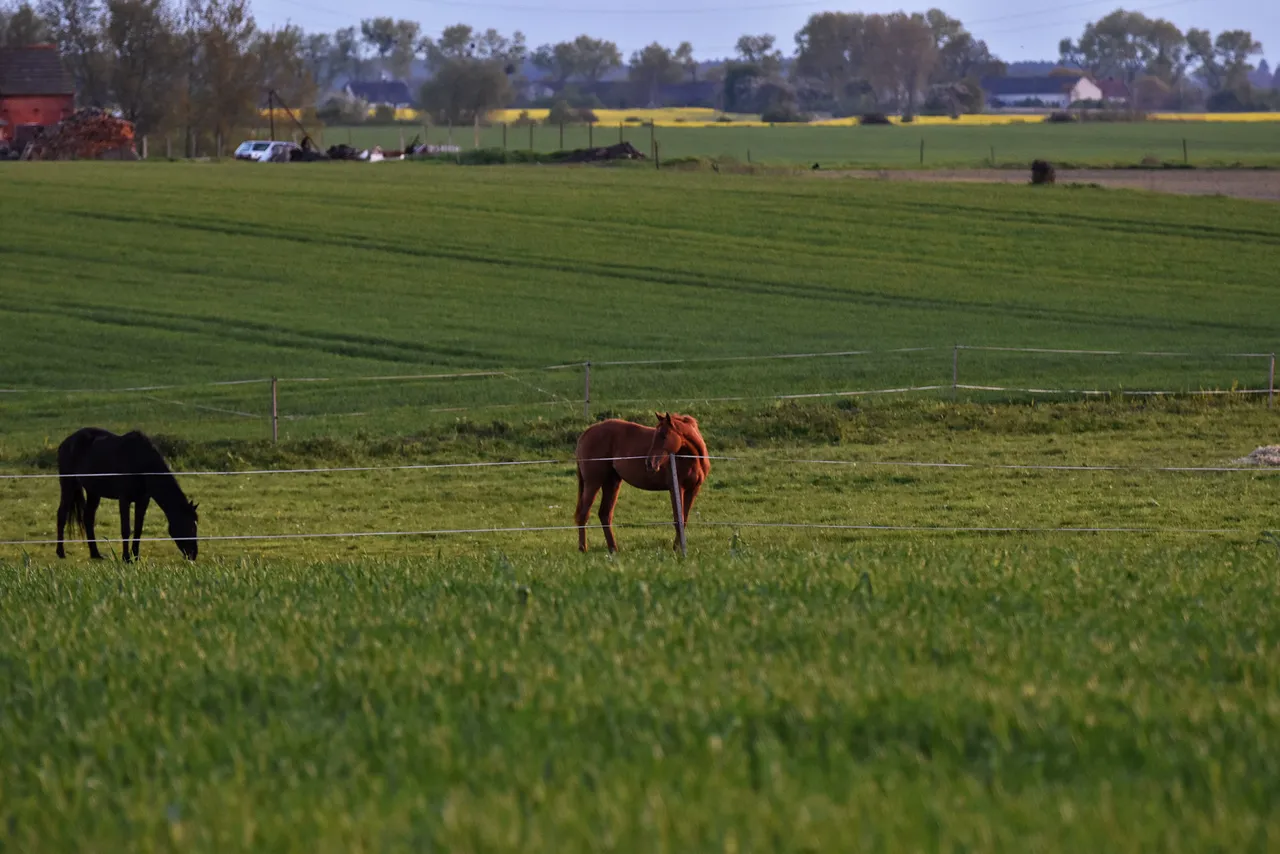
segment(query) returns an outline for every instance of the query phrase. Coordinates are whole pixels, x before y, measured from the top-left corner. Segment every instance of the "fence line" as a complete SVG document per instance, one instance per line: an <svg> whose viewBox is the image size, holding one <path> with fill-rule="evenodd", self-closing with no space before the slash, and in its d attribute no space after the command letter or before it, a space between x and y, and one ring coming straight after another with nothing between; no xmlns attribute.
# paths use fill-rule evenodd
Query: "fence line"
<svg viewBox="0 0 1280 854"><path fill-rule="evenodd" d="M1105 534L1110 533L1176 535L1239 535L1255 533L1241 529L1219 529L1132 527L950 526L849 524L735 521L697 522L700 526L742 528L931 533L968 533L991 534L1027 533L1042 534ZM158 543L168 541L256 541L424 536L560 532L594 528L589 524L584 526L569 525L441 529L414 531L384 531L219 535L199 537L142 537L137 542ZM0 540L0 546L37 546L58 545L58 540ZM672 521L660 522L614 523L614 528L633 529L671 526ZM131 541L110 537L97 537L96 542L102 544L125 543ZM63 545L88 544L88 539L63 539Z"/></svg>
<svg viewBox="0 0 1280 854"><path fill-rule="evenodd" d="M699 456L680 454L674 456L678 459L706 459L710 461L802 465L849 466L1025 471L1189 473L1235 473L1280 474L1280 468L1260 466L1151 466L1118 464L1112 465L1013 463L975 463L901 460L852 460L776 457L751 457L724 455ZM548 459L387 465L383 466L350 466L277 469L170 471L166 472L117 472L64 475L53 473L15 474L0 474L0 480L42 480L46 479L173 475L186 477L203 476L255 476L440 470L548 465L573 466L580 462L573 458L546 458ZM648 455L585 458L582 462L608 462L644 460Z"/></svg>
<svg viewBox="0 0 1280 854"><path fill-rule="evenodd" d="M279 377L279 383L298 383L385 382L468 378L581 368L588 363L599 367L643 366L751 361L788 360L953 351L967 350L971 351L1076 355L1196 358L1272 358L1273 353L1131 351L1063 349L1035 347L1013 347L957 344L948 346L934 346L818 352L625 360L586 360L536 367L518 367L474 369L443 373L338 377ZM272 383L271 377L111 388L2 388L0 394L111 394L207 387L218 387Z"/></svg>

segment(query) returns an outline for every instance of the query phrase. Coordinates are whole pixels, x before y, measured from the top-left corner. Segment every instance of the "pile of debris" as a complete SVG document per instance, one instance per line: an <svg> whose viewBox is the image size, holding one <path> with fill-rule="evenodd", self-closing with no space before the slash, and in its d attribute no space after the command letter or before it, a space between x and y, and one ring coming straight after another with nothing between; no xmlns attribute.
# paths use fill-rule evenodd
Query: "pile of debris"
<svg viewBox="0 0 1280 854"><path fill-rule="evenodd" d="M642 160L646 159L645 155L638 150L629 142L625 142L605 147L578 149L568 152L560 162L577 163L594 162L616 160Z"/></svg>
<svg viewBox="0 0 1280 854"><path fill-rule="evenodd" d="M134 144L134 125L94 107L80 110L36 138L26 150L23 159L42 160L92 159L116 158L121 159L138 159Z"/></svg>
<svg viewBox="0 0 1280 854"><path fill-rule="evenodd" d="M1245 457L1232 461L1236 464L1247 465L1255 465L1271 467L1280 467L1280 444L1259 447Z"/></svg>

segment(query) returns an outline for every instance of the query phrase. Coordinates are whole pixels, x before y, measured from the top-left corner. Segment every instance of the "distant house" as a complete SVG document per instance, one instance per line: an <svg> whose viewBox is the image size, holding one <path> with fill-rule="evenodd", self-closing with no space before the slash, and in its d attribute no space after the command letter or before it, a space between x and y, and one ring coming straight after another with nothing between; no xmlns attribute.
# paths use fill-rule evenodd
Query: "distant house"
<svg viewBox="0 0 1280 854"><path fill-rule="evenodd" d="M388 106L398 109L410 108L414 106L414 99L407 84L402 81L385 79L376 81L351 81L346 84L345 91L348 96L360 99L373 106Z"/></svg>
<svg viewBox="0 0 1280 854"><path fill-rule="evenodd" d="M1124 81L1117 78L1106 78L1093 81L1102 93L1102 100L1109 103L1119 105L1128 104L1131 96L1129 87Z"/></svg>
<svg viewBox="0 0 1280 854"><path fill-rule="evenodd" d="M991 77L982 79L982 86L991 107L1041 106L1056 108L1065 108L1078 101L1103 101L1103 93L1097 84L1084 75L1050 75L1044 76L1010 77Z"/></svg>
<svg viewBox="0 0 1280 854"><path fill-rule="evenodd" d="M24 143L40 128L54 125L74 113L75 85L54 45L40 45L30 47L0 48L0 141Z"/></svg>

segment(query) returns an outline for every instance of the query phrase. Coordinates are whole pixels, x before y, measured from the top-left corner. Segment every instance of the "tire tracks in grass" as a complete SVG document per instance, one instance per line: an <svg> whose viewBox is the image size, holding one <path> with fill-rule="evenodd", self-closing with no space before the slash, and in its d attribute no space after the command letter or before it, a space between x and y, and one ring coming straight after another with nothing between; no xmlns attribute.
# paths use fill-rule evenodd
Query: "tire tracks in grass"
<svg viewBox="0 0 1280 854"><path fill-rule="evenodd" d="M806 299L854 307L955 312L1077 324L1097 328L1115 328L1126 334L1135 328L1174 333L1205 331L1251 334L1262 340L1274 332L1265 322L1244 324L1207 320L1182 320L1118 316L1113 313L992 301L901 295L830 285L739 278L732 283L712 278L706 273L672 270L621 262L568 260L545 256L497 257L465 244L424 244L415 248L383 238L295 232L282 227L160 219L130 214L111 213L94 216L136 224L161 225L235 237L254 237L311 246L338 246L416 258L455 261L497 268L587 275L678 287L691 287L783 299ZM424 347L376 339L372 343L384 343L422 352ZM362 336L332 336L348 343L371 343ZM278 330L282 327L267 326L267 330Z"/></svg>

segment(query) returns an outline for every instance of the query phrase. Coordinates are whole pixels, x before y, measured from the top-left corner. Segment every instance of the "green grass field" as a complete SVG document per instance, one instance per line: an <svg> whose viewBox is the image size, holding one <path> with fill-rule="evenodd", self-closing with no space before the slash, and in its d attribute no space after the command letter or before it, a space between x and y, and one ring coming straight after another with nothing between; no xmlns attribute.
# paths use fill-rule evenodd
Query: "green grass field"
<svg viewBox="0 0 1280 854"><path fill-rule="evenodd" d="M701 850L1265 850L1279 832L1280 653L1275 522L1280 473L1154 471L1159 466L1222 466L1275 438L1277 416L1262 396L1092 398L950 389L955 344L1195 353L1173 357L959 351L962 384L1102 390L1265 388L1270 359L1223 356L1274 350L1274 264L1280 227L1269 204L1091 189L888 184L786 177L546 167L460 169L391 163L274 168L232 164L22 164L6 173L6 203L23 213L0 230L0 389L0 456L0 473L49 475L60 438L83 424L152 432L179 472L357 465L378 471L179 477L201 507L201 560L182 566L153 506L140 567L52 554L56 479L0 479L0 541L0 581L0 851ZM592 360L592 412L649 420L654 408L694 412L717 459L693 513L687 560L672 556L667 496L624 488L617 514L623 553L610 559L593 525L588 556L576 554L572 445L583 426L581 361ZM558 530L357 538L223 539L237 536L494 528ZM853 350L870 354L806 359L607 365L602 362ZM209 387L203 383L280 376L281 443L270 443L269 384ZM892 388L943 385L917 394L770 400L769 395ZM389 470L389 465L556 460L531 466ZM1009 464L1125 466L1115 471L1005 469ZM116 507L99 511L98 537L119 536ZM488 376L361 381L357 378L475 372ZM886 526L900 530L770 527L777 524ZM970 463L970 468L917 468L908 461Z"/></svg>
<svg viewBox="0 0 1280 854"><path fill-rule="evenodd" d="M1162 162L1206 166L1280 166L1280 122L1159 122L1132 123L1030 124L981 126L813 127L768 127L656 128L654 134L664 158L696 156L768 164L820 164L825 168L920 168L922 140L925 168L988 167L992 165L1023 169L1036 158L1077 166L1136 166L1149 157ZM551 151L628 141L647 154L651 137L648 127L565 126L562 144L559 126L533 126L506 128L506 147L513 150ZM366 148L378 144L391 151L423 133L420 126L363 126L326 128L316 139L327 146L343 142ZM450 129L431 126L423 138L435 144L453 143L469 150L476 144L472 128ZM481 129L480 147L503 148L504 132L500 125Z"/></svg>

